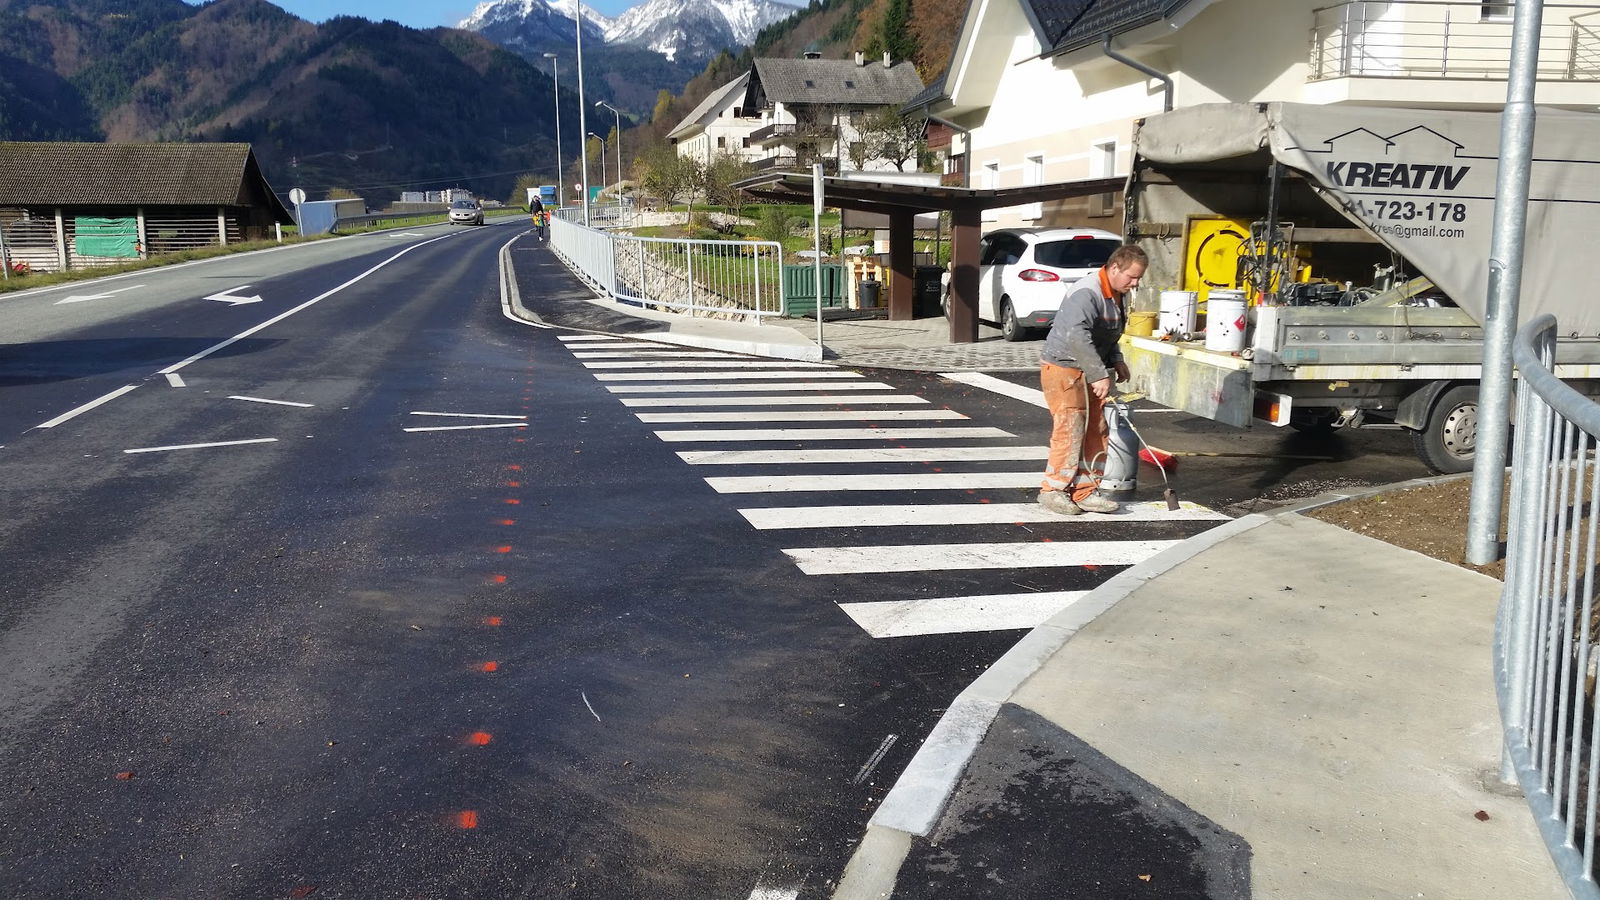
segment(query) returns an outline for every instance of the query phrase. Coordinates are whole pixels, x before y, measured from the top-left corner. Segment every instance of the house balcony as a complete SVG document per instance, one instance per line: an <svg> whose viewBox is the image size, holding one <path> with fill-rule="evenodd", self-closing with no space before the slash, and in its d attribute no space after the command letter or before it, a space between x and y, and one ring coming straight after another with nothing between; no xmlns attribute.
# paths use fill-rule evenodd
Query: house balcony
<svg viewBox="0 0 1600 900"><path fill-rule="evenodd" d="M831 126L788 123L773 123L751 132L749 140L751 145L757 147L790 146L803 142L832 141L838 130Z"/></svg>
<svg viewBox="0 0 1600 900"><path fill-rule="evenodd" d="M1506 81L1511 51L1514 3L1452 0L1408 0L1378 3L1350 0L1313 11L1308 80L1314 82L1348 77L1477 80ZM1541 81L1600 82L1600 4L1545 3L1543 7L1536 76Z"/></svg>
<svg viewBox="0 0 1600 900"><path fill-rule="evenodd" d="M756 172L779 171L809 173L813 161L822 162L824 175L838 175L838 161L832 158L814 160L810 157L801 158L791 154L785 154L752 161L752 167Z"/></svg>

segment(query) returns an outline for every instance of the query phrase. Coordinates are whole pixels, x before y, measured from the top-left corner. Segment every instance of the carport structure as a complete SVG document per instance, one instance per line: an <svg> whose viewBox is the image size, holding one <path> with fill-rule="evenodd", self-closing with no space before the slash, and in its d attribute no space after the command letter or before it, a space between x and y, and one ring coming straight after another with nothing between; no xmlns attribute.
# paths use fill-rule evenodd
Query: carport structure
<svg viewBox="0 0 1600 900"><path fill-rule="evenodd" d="M952 270L950 284L950 342L972 343L978 340L979 246L983 210L1119 191L1125 187L1126 176L1102 177L1050 184L983 189L883 182L835 176L823 178L823 204L831 207L883 214L889 218L891 279L888 304L889 320L910 320L913 316L914 297L913 230L917 213L950 212L952 217ZM771 173L736 182L733 186L760 200L788 204L807 203L812 201L814 180L808 173Z"/></svg>

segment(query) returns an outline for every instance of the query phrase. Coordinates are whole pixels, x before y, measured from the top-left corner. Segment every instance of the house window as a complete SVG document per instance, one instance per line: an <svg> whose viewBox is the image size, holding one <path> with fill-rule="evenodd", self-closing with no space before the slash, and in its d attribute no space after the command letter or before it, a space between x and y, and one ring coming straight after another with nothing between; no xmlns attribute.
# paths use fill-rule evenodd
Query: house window
<svg viewBox="0 0 1600 900"><path fill-rule="evenodd" d="M999 162L988 162L983 165L981 172L982 178L981 187L990 190L998 189L999 183ZM996 221L998 217L996 209L989 208L982 211L981 216L981 221Z"/></svg>
<svg viewBox="0 0 1600 900"><path fill-rule="evenodd" d="M808 79L804 81L805 88L814 88L815 85L813 80Z"/></svg>
<svg viewBox="0 0 1600 900"><path fill-rule="evenodd" d="M718 149L726 149L727 144L727 140L726 136L719 136L717 139L717 145Z"/></svg>
<svg viewBox="0 0 1600 900"><path fill-rule="evenodd" d="M1117 143L1114 139L1093 143L1091 151L1091 162L1092 176L1097 178L1110 177L1116 174L1116 165ZM1110 216L1115 214L1116 194L1109 192L1092 196L1089 201L1089 216Z"/></svg>
<svg viewBox="0 0 1600 900"><path fill-rule="evenodd" d="M847 89L851 89L855 88L855 84L853 80L846 79L844 83Z"/></svg>
<svg viewBox="0 0 1600 900"><path fill-rule="evenodd" d="M1044 181L1044 157L1042 153L1026 156L1024 167L1024 184L1030 186L1042 185ZM1023 206L1022 217L1026 220L1036 220L1041 218L1043 213L1042 202L1032 202Z"/></svg>
<svg viewBox="0 0 1600 900"><path fill-rule="evenodd" d="M854 128L859 129L862 123L864 115L864 110L860 109L851 109L848 116L850 125Z"/></svg>
<svg viewBox="0 0 1600 900"><path fill-rule="evenodd" d="M1480 17L1482 21L1511 21L1514 16L1514 2L1480 2Z"/></svg>

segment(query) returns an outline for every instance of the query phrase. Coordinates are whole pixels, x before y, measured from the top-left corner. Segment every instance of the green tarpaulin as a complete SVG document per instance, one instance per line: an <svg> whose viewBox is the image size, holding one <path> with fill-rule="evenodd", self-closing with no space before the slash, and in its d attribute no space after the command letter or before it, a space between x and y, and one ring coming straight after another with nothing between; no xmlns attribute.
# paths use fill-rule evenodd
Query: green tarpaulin
<svg viewBox="0 0 1600 900"><path fill-rule="evenodd" d="M75 241L75 254L85 257L134 258L139 257L137 218L76 217L74 221Z"/></svg>

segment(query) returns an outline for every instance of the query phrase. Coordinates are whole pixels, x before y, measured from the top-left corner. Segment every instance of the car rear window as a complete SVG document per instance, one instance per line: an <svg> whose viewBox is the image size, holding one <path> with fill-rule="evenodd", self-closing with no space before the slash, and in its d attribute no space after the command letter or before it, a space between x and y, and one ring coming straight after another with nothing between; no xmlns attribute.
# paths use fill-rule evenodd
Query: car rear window
<svg viewBox="0 0 1600 900"><path fill-rule="evenodd" d="M1071 239L1046 242L1036 245L1034 253L1035 262L1041 265L1067 269L1094 268L1104 265L1120 243L1114 239Z"/></svg>

